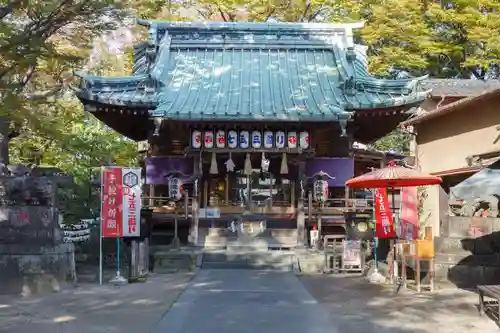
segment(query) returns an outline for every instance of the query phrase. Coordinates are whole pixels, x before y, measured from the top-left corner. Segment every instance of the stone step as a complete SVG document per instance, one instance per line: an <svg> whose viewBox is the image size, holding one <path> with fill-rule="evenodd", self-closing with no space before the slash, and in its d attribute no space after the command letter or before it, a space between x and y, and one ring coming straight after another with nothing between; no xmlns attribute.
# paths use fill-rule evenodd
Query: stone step
<svg viewBox="0 0 500 333"><path fill-rule="evenodd" d="M449 237L436 237L434 241L435 249L435 253L461 253L465 252L476 255L485 255L494 254L498 252L498 248L500 248L500 241L495 238L471 238Z"/></svg>
<svg viewBox="0 0 500 333"><path fill-rule="evenodd" d="M480 266L496 266L500 267L500 254L484 255L473 255L469 253L460 253L456 254L444 253L436 253L435 257L436 263L442 264L455 265Z"/></svg>
<svg viewBox="0 0 500 333"><path fill-rule="evenodd" d="M436 269L435 273L436 281L440 282L442 281L451 283L456 286L462 288L474 288L481 284L500 284L500 267L498 266L463 265L436 264Z"/></svg>
<svg viewBox="0 0 500 333"><path fill-rule="evenodd" d="M277 253L269 251L250 251L240 252L225 251L221 252L204 252L202 262L202 268L234 268L280 270L284 270L288 271L292 270L295 264L295 255L292 253Z"/></svg>
<svg viewBox="0 0 500 333"><path fill-rule="evenodd" d="M324 253L309 251L311 252L305 253L301 253L297 255L297 259L300 271L306 273L322 273L324 270Z"/></svg>
<svg viewBox="0 0 500 333"><path fill-rule="evenodd" d="M196 265L196 255L192 253L184 253L171 251L165 252L160 251L153 253L152 258L153 273L168 273L174 271L188 271L193 270Z"/></svg>
<svg viewBox="0 0 500 333"><path fill-rule="evenodd" d="M285 271L293 271L293 266L286 264L279 264L281 265L273 264L259 264L249 263L227 262L205 262L201 265L203 269L249 269L262 270Z"/></svg>
<svg viewBox="0 0 500 333"><path fill-rule="evenodd" d="M460 252L470 253L470 251L465 250L462 244L462 238L444 237L436 237L434 238L434 242L435 252L438 253L462 253Z"/></svg>

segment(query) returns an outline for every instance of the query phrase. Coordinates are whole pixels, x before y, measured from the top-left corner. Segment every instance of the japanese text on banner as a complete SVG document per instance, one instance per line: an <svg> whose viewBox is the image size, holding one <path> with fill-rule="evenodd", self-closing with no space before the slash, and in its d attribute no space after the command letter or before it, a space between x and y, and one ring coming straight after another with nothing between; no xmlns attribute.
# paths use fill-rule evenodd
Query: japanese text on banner
<svg viewBox="0 0 500 333"><path fill-rule="evenodd" d="M141 170L134 168L123 168L123 220L123 237L136 237L140 236L140 223L141 201L141 186L140 182Z"/></svg>
<svg viewBox="0 0 500 333"><path fill-rule="evenodd" d="M102 181L103 189L103 199L101 216L102 226L102 236L105 238L113 238L122 237L123 234L122 229L122 221L123 217L122 210L122 172L121 168L106 168L103 172L103 177Z"/></svg>
<svg viewBox="0 0 500 333"><path fill-rule="evenodd" d="M374 204L375 208L376 230L376 237L381 238L395 238L397 235L394 226L391 208L390 208L386 188L374 189Z"/></svg>
<svg viewBox="0 0 500 333"><path fill-rule="evenodd" d="M406 187L401 190L401 233L399 237L406 240L413 240L418 239L419 235L419 227L418 204L418 192L417 187Z"/></svg>

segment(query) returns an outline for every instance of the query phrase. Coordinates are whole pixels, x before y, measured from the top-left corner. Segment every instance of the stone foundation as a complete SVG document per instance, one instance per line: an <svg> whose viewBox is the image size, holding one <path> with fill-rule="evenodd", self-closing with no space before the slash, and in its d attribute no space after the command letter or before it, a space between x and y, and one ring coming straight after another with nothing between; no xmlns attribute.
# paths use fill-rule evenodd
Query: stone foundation
<svg viewBox="0 0 500 333"><path fill-rule="evenodd" d="M440 237L435 237L434 241L436 256L436 281L450 282L458 287L467 288L474 288L478 285L483 284L500 284L500 218L461 217L449 216L441 220Z"/></svg>
<svg viewBox="0 0 500 333"><path fill-rule="evenodd" d="M34 246L10 244L0 246L0 294L16 294L26 296L33 294L56 292L65 286L72 285L76 282L76 278L74 254L74 246L71 244L62 244L54 246Z"/></svg>

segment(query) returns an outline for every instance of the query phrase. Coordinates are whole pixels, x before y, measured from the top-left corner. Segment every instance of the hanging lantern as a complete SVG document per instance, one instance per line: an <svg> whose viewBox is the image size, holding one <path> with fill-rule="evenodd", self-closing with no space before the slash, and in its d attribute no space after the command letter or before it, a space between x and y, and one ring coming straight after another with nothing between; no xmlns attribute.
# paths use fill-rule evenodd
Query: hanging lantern
<svg viewBox="0 0 500 333"><path fill-rule="evenodd" d="M227 161L225 163L226 167L226 171L229 173L230 172L234 172L235 165L232 159L232 155L230 151L229 153L229 157Z"/></svg>
<svg viewBox="0 0 500 333"><path fill-rule="evenodd" d="M168 179L168 183L169 193L169 197L174 200L178 200L182 198L182 182L179 178L173 177Z"/></svg>
<svg viewBox="0 0 500 333"><path fill-rule="evenodd" d="M207 148L213 148L214 144L214 133L211 131L205 131L204 136L204 147Z"/></svg>
<svg viewBox="0 0 500 333"><path fill-rule="evenodd" d="M211 164L210 168L209 173L213 175L218 174L218 168L217 164L216 155L215 153L212 153Z"/></svg>
<svg viewBox="0 0 500 333"><path fill-rule="evenodd" d="M245 149L249 148L250 142L250 135L248 131L244 130L239 132L239 147L243 149Z"/></svg>
<svg viewBox="0 0 500 333"><path fill-rule="evenodd" d="M252 167L251 163L250 154L248 153L247 152L244 167L244 174L249 176L250 175L252 174Z"/></svg>
<svg viewBox="0 0 500 333"><path fill-rule="evenodd" d="M328 188L328 182L325 180L315 180L313 184L313 195L315 200L319 202L325 202L328 198L329 193Z"/></svg>
<svg viewBox="0 0 500 333"><path fill-rule="evenodd" d="M229 148L236 148L238 145L238 134L236 131L232 130L228 132L227 137L227 144Z"/></svg>
<svg viewBox="0 0 500 333"><path fill-rule="evenodd" d="M201 148L202 144L202 135L201 131L195 130L193 131L192 132L192 136L191 143L193 148L197 149Z"/></svg>
<svg viewBox="0 0 500 333"><path fill-rule="evenodd" d="M272 131L265 131L264 134L263 142L264 148L268 149L273 148L274 144L274 135Z"/></svg>
<svg viewBox="0 0 500 333"><path fill-rule="evenodd" d="M282 131L277 131L275 135L275 147L280 149L285 147L286 142L285 133Z"/></svg>
<svg viewBox="0 0 500 333"><path fill-rule="evenodd" d="M226 138L225 131L222 130L218 130L216 133L216 137L215 139L216 143L216 147L219 148L225 148L226 142Z"/></svg>
<svg viewBox="0 0 500 333"><path fill-rule="evenodd" d="M265 154L266 153L262 152L261 161L261 168L262 172L268 172L270 163L270 160L266 158Z"/></svg>
<svg viewBox="0 0 500 333"><path fill-rule="evenodd" d="M282 155L282 159L280 169L280 174L284 175L289 173L288 169L287 157L286 153L283 153Z"/></svg>
<svg viewBox="0 0 500 333"><path fill-rule="evenodd" d="M258 149L261 148L262 144L262 133L259 131L256 130L252 132L252 134L251 138L252 148Z"/></svg>
<svg viewBox="0 0 500 333"><path fill-rule="evenodd" d="M296 132L288 132L287 137L287 144L288 148L296 148L297 146L297 136Z"/></svg>
<svg viewBox="0 0 500 333"><path fill-rule="evenodd" d="M300 148L304 149L308 149L310 144L309 141L309 133L306 131L301 131L299 137L299 144Z"/></svg>

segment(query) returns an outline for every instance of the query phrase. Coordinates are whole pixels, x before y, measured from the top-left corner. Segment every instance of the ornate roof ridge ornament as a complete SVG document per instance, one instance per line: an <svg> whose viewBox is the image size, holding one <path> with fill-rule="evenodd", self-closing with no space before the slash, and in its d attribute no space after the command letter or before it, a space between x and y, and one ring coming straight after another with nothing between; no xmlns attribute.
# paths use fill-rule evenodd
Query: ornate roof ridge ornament
<svg viewBox="0 0 500 333"><path fill-rule="evenodd" d="M138 19L136 24L152 29L160 30L181 29L204 30L216 31L220 30L255 31L266 31L270 32L279 31L304 31L315 32L319 31L330 32L343 31L363 28L365 24L363 21L347 23L315 23L307 22L303 23L287 22L211 22L207 21L203 22L191 22L169 21L158 21Z"/></svg>

